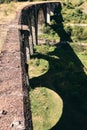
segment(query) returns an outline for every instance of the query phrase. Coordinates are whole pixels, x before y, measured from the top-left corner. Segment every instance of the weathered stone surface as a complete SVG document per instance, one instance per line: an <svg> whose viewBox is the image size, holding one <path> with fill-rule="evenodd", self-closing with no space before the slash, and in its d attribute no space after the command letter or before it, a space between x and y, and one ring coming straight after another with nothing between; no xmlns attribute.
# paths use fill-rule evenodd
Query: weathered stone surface
<svg viewBox="0 0 87 130"><path fill-rule="evenodd" d="M19 129L19 126L22 129L24 129L25 125L24 113L23 96L24 98L22 87L22 73L21 64L20 49L19 34L17 29L9 29L8 33L7 34L7 38L5 43L3 52L0 55L0 129L3 130L10 130L14 128ZM12 126L12 122L16 121L20 121L20 124L16 126ZM14 25L16 21L14 19ZM18 19L17 20L18 22Z"/></svg>

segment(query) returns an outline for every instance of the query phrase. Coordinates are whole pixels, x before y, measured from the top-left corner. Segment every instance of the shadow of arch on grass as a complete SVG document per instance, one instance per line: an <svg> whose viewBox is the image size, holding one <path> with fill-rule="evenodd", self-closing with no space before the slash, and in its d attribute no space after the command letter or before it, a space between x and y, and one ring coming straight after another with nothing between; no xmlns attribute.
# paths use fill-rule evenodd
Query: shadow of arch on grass
<svg viewBox="0 0 87 130"><path fill-rule="evenodd" d="M86 88L87 82L87 76L84 71L83 69L84 67L83 65L77 56L74 51L68 43L64 44L54 45L55 46L55 50L52 52L50 52L45 55L40 53L37 53L32 57L35 58L47 60L49 64L49 68L47 72L44 74L40 76L33 78L30 79L30 82L31 88L35 89L38 85L38 87L44 86L54 91L61 96L61 97L63 101L63 113L58 123L52 128L49 130L58 130L56 129L65 130L86 130L87 128L87 106L87 102L86 104L87 98L87 86Z"/></svg>
<svg viewBox="0 0 87 130"><path fill-rule="evenodd" d="M53 17L52 15L52 20L54 20L54 24L50 25L47 26L49 26L57 33L60 38L60 43L53 45L55 49L54 50L49 52L49 48L51 47L49 44L48 53L44 54L43 52L44 50L37 52L31 57L34 58L43 59L47 61L49 65L49 68L47 72L37 77L34 77L30 79L30 82L31 88L35 89L38 85L38 87L44 86L50 89L56 93L62 98L63 102L63 112L59 122L56 123L56 125L49 129L52 130L87 130L87 76L85 72L84 71L84 66L76 54L71 46L68 42L72 42L71 35L70 31L68 34L65 30L64 30L62 14L61 13L62 8L60 5L59 11L56 7L55 10ZM60 16L60 20L59 18Z"/></svg>

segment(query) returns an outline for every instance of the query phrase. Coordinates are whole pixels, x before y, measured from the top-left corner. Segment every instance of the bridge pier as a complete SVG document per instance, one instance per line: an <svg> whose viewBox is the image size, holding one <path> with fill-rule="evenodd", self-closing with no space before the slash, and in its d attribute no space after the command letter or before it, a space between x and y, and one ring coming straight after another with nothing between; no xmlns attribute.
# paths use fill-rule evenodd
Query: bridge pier
<svg viewBox="0 0 87 130"><path fill-rule="evenodd" d="M45 21L44 19L45 23L46 23L50 24L51 20L51 14L55 13L54 12L55 7L59 8L57 7L61 4L58 2L46 2L48 3L41 2L41 4L30 5L32 6L28 7L28 6L23 9L21 13L20 21L20 25L21 24L29 26L30 32L29 39L28 37L29 47L29 52L27 47L26 49L27 51L27 59L31 58L30 57L28 53L30 53L30 55L33 55L34 51L34 45L38 45L38 17L39 13L38 15L40 8L41 10L42 8L44 17Z"/></svg>
<svg viewBox="0 0 87 130"><path fill-rule="evenodd" d="M50 5L48 5L47 10L47 23L50 24Z"/></svg>
<svg viewBox="0 0 87 130"><path fill-rule="evenodd" d="M30 47L29 45L30 51L30 55L33 55L34 53L34 48L33 41L32 30L30 33L29 39L29 43Z"/></svg>

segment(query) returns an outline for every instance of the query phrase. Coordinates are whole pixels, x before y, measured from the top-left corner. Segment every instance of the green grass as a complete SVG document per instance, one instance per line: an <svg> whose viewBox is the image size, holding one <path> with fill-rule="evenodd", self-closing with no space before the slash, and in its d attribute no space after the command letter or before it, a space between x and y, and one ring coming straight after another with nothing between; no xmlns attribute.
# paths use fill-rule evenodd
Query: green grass
<svg viewBox="0 0 87 130"><path fill-rule="evenodd" d="M33 123L34 130L56 130L58 129L63 130L67 130L67 128L70 130L76 129L82 130L82 129L86 130L87 112L86 113L87 107L87 57L87 47L81 45L77 43L73 43L69 44L63 45L56 45L52 46L48 45L36 46L35 48L36 52L34 56L32 58L29 65L29 69L31 69L33 65L34 68L31 74L29 73L31 77L30 79L31 91L30 90L31 107ZM37 72L37 68L38 66L38 70ZM43 73L41 72L43 69Z"/></svg>
<svg viewBox="0 0 87 130"><path fill-rule="evenodd" d="M54 126L57 123L61 116L62 112L63 104L61 98L55 93L51 90L43 87L37 88L39 87L35 88L34 90L31 90L30 95L31 100L32 98L31 103L32 114L33 124L34 130L47 130Z"/></svg>
<svg viewBox="0 0 87 130"><path fill-rule="evenodd" d="M80 60L84 66L83 69L87 75L87 46L84 46L80 44L81 45L77 45L73 44L70 46L72 46L75 52ZM84 43L84 45L85 45L85 44Z"/></svg>
<svg viewBox="0 0 87 130"><path fill-rule="evenodd" d="M47 72L49 67L49 65L47 61L42 59L34 58L36 59L31 59L29 62L29 76L30 78L37 77Z"/></svg>

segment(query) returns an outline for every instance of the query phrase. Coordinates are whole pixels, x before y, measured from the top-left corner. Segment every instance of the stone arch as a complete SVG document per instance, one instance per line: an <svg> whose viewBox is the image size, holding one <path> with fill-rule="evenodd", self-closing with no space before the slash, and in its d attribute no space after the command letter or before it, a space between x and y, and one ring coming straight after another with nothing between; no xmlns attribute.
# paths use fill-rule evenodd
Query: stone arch
<svg viewBox="0 0 87 130"><path fill-rule="evenodd" d="M32 4L27 6L22 9L20 18L19 23L21 26L21 31L20 29L21 33L22 41L26 49L26 44L27 42L27 47L28 53L27 51L28 55L27 53L28 56L26 57L30 58L30 54L31 56L34 52L34 45L38 45L38 26L39 28L38 24L39 20L38 21L40 11L42 12L43 18L43 22L46 23L50 23L50 20L51 10L54 14L54 10L56 6L58 7L60 3L61 2L52 2L48 1L50 2L44 2ZM27 26L27 30L23 30L23 26L27 25L25 26Z"/></svg>
<svg viewBox="0 0 87 130"><path fill-rule="evenodd" d="M41 7L38 12L38 24L41 24L45 21L43 9Z"/></svg>

